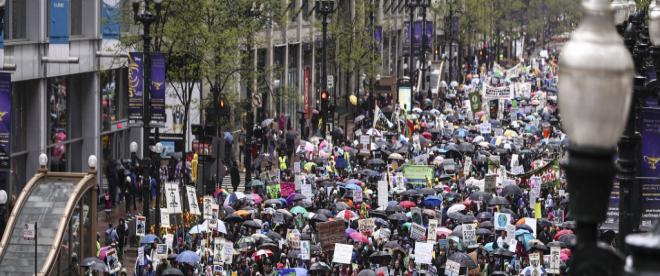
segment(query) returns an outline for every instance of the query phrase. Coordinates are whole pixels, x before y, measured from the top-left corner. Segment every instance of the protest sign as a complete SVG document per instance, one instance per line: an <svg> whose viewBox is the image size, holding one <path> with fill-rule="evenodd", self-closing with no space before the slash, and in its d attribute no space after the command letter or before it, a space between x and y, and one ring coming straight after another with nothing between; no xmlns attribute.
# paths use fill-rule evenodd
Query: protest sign
<svg viewBox="0 0 660 276"><path fill-rule="evenodd" d="M542 212L541 203L537 201L535 204L534 212L534 216L537 220L538 219L542 218Z"/></svg>
<svg viewBox="0 0 660 276"><path fill-rule="evenodd" d="M330 222L317 223L318 235L321 245L322 251L331 251L334 249L335 243L340 243L345 242L346 238L344 233L345 231L345 227L344 222L340 221L328 221Z"/></svg>
<svg viewBox="0 0 660 276"><path fill-rule="evenodd" d="M438 245L440 249L447 249L449 245L448 246L448 241L445 239L440 239L442 240L438 240Z"/></svg>
<svg viewBox="0 0 660 276"><path fill-rule="evenodd" d="M483 97L484 99L493 100L500 100L498 99L504 100L511 99L512 97L512 87L508 86L495 87L485 84L483 86Z"/></svg>
<svg viewBox="0 0 660 276"><path fill-rule="evenodd" d="M218 224L218 219L209 219L207 225L208 225L207 229L208 231L206 232L210 233L214 231L215 229L217 232Z"/></svg>
<svg viewBox="0 0 660 276"><path fill-rule="evenodd" d="M525 225L528 225L533 231L532 235L535 237L536 237L537 227L537 220L534 218L525 217L524 219Z"/></svg>
<svg viewBox="0 0 660 276"><path fill-rule="evenodd" d="M279 186L280 186L280 192L281 196L285 198L289 196L290 194L295 193L296 189L295 188L295 183L287 182L281 182Z"/></svg>
<svg viewBox="0 0 660 276"><path fill-rule="evenodd" d="M545 264L548 266L548 273L553 274L560 274L560 267L561 263L560 254L560 247L552 246L554 247L550 247L550 259L548 263Z"/></svg>
<svg viewBox="0 0 660 276"><path fill-rule="evenodd" d="M170 226L169 213L167 208L160 208L160 227L163 228L169 228Z"/></svg>
<svg viewBox="0 0 660 276"><path fill-rule="evenodd" d="M286 238L289 242L292 248L299 249L300 244L300 238L301 234L299 230L297 229L287 229L287 231Z"/></svg>
<svg viewBox="0 0 660 276"><path fill-rule="evenodd" d="M435 242L437 238L437 232L436 234L438 224L438 220L434 219L429 219L428 223L427 240L429 242Z"/></svg>
<svg viewBox="0 0 660 276"><path fill-rule="evenodd" d="M362 202L363 198L363 194L361 190L353 190L353 198L354 202L358 203Z"/></svg>
<svg viewBox="0 0 660 276"><path fill-rule="evenodd" d="M473 246L477 244L475 226L472 224L462 224L462 228L463 240L465 247L469 247Z"/></svg>
<svg viewBox="0 0 660 276"><path fill-rule="evenodd" d="M484 181L484 188L486 193L495 193L496 191L496 185L497 175L493 174L489 174L491 175L486 175Z"/></svg>
<svg viewBox="0 0 660 276"><path fill-rule="evenodd" d="M304 176L300 175L301 174L298 174L294 175L294 182L296 191L300 191L302 189L302 185L305 181L304 180Z"/></svg>
<svg viewBox="0 0 660 276"><path fill-rule="evenodd" d="M140 246L137 251L137 261L138 265L144 265L144 247Z"/></svg>
<svg viewBox="0 0 660 276"><path fill-rule="evenodd" d="M211 206L211 219L218 219L219 211L219 205L214 203Z"/></svg>
<svg viewBox="0 0 660 276"><path fill-rule="evenodd" d="M174 242L174 235L172 234L167 234L163 236L164 241L168 248L173 248Z"/></svg>
<svg viewBox="0 0 660 276"><path fill-rule="evenodd" d="M389 276L389 268L387 267L380 267L375 270L375 271L378 276Z"/></svg>
<svg viewBox="0 0 660 276"><path fill-rule="evenodd" d="M506 230L507 224L508 226L511 220L511 215L506 213L502 213L496 212L494 214L494 229L497 230Z"/></svg>
<svg viewBox="0 0 660 276"><path fill-rule="evenodd" d="M303 260L309 260L310 258L310 242L306 240L302 240L304 241L300 241L300 258Z"/></svg>
<svg viewBox="0 0 660 276"><path fill-rule="evenodd" d="M267 193L270 198L279 198L280 196L280 185L278 184L274 185L267 185L266 187L266 191Z"/></svg>
<svg viewBox="0 0 660 276"><path fill-rule="evenodd" d="M26 223L25 225L24 223L23 232L22 230L23 239L28 240L33 240L35 237L35 231L36 231L34 223Z"/></svg>
<svg viewBox="0 0 660 276"><path fill-rule="evenodd" d="M167 244L157 244L156 247L156 254L157 258L163 259L167 257L167 251L168 247Z"/></svg>
<svg viewBox="0 0 660 276"><path fill-rule="evenodd" d="M413 240L417 241L421 241L425 240L426 228L422 225L416 223L412 223L410 230L410 236Z"/></svg>
<svg viewBox="0 0 660 276"><path fill-rule="evenodd" d="M301 194L305 196L306 198L310 200L313 198L312 185L308 183L304 182L301 185Z"/></svg>
<svg viewBox="0 0 660 276"><path fill-rule="evenodd" d="M515 238L515 232L516 228L515 225L509 224L506 227L506 234L507 234L505 242L510 245L514 242Z"/></svg>
<svg viewBox="0 0 660 276"><path fill-rule="evenodd" d="M146 231L146 227L145 222L146 224L146 218L143 216L136 216L136 235L139 236L145 236Z"/></svg>
<svg viewBox="0 0 660 276"><path fill-rule="evenodd" d="M378 203L379 209L380 209L384 210L387 206L388 200L388 185L386 181L382 180L378 182L377 190L378 194Z"/></svg>
<svg viewBox="0 0 660 276"><path fill-rule="evenodd" d="M451 260L447 260L446 264L445 265L445 274L443 275L450 276L459 276L460 268L461 267L460 263Z"/></svg>
<svg viewBox="0 0 660 276"><path fill-rule="evenodd" d="M537 252L533 253L530 253L529 256L529 262L530 266L535 267L537 267L541 265L540 260L540 254Z"/></svg>
<svg viewBox="0 0 660 276"><path fill-rule="evenodd" d="M294 174L300 174L301 170L301 165L299 160L298 162L294 162L293 171L294 169Z"/></svg>
<svg viewBox="0 0 660 276"><path fill-rule="evenodd" d="M182 202L180 196L179 187L177 182L165 182L165 192L167 208L169 214L182 214Z"/></svg>
<svg viewBox="0 0 660 276"><path fill-rule="evenodd" d="M432 262L433 248L433 243L421 242L415 242L415 263L420 264L431 264Z"/></svg>
<svg viewBox="0 0 660 276"><path fill-rule="evenodd" d="M480 124L480 133L483 134L490 134L491 132L491 124L488 122L482 122L484 123Z"/></svg>
<svg viewBox="0 0 660 276"><path fill-rule="evenodd" d="M233 260L233 253L234 251L233 246L233 242L227 241L225 241L224 244L223 248L222 252L223 250L222 256L223 254L223 262L226 264L231 264Z"/></svg>
<svg viewBox="0 0 660 276"><path fill-rule="evenodd" d="M186 186L187 196L190 214L199 216L201 213L199 209L198 202L197 203L196 188L193 186Z"/></svg>
<svg viewBox="0 0 660 276"><path fill-rule="evenodd" d="M227 234L227 231L225 223L221 220L217 220L217 231L224 234Z"/></svg>
<svg viewBox="0 0 660 276"><path fill-rule="evenodd" d="M466 155L464 163L463 172L464 177L469 177L471 169L472 161L470 157Z"/></svg>
<svg viewBox="0 0 660 276"><path fill-rule="evenodd" d="M213 249L213 264L216 265L222 264L223 258L223 252L224 240L222 239L216 239L214 240Z"/></svg>
<svg viewBox="0 0 660 276"><path fill-rule="evenodd" d="M353 246L348 244L335 243L334 248L334 252L332 261L333 263L350 264L351 262L352 255L353 251Z"/></svg>
<svg viewBox="0 0 660 276"><path fill-rule="evenodd" d="M375 223L373 218L369 218L365 219L362 219L358 220L358 228L360 232L365 233L371 233L376 230L374 229L376 228Z"/></svg>
<svg viewBox="0 0 660 276"><path fill-rule="evenodd" d="M207 220L212 219L212 212L213 197L211 196L204 196L203 199L203 219Z"/></svg>

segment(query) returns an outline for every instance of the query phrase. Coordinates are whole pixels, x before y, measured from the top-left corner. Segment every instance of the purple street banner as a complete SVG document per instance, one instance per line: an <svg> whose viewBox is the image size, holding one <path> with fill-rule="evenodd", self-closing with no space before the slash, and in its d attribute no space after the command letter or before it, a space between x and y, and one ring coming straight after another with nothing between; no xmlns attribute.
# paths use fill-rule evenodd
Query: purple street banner
<svg viewBox="0 0 660 276"><path fill-rule="evenodd" d="M151 120L150 124L152 127L161 126L165 126L166 121L165 108L166 77L165 58L163 53L154 53L151 57L151 84L150 88L151 98L151 107L150 105Z"/></svg>
<svg viewBox="0 0 660 276"><path fill-rule="evenodd" d="M378 50L382 49L383 45L383 30L382 26L376 26L374 30L374 39L376 42L377 48Z"/></svg>
<svg viewBox="0 0 660 276"><path fill-rule="evenodd" d="M642 186L642 204L641 224L639 227L649 229L660 219L660 108L643 108L641 112L641 161L641 174L640 183Z"/></svg>
<svg viewBox="0 0 660 276"><path fill-rule="evenodd" d="M426 20L426 27L424 32L423 27L422 21L414 21L413 30L413 35L415 47L419 47L422 43L422 39L423 33L426 37L426 41L428 49L431 49L433 44L433 22ZM404 22L404 27L405 39L403 43L405 47L410 47L410 28L408 22Z"/></svg>
<svg viewBox="0 0 660 276"><path fill-rule="evenodd" d="M11 129L11 116L12 102L11 79L11 75L8 73L0 73L0 169L10 169L10 159L11 149L10 145Z"/></svg>
<svg viewBox="0 0 660 276"><path fill-rule="evenodd" d="M143 53L131 52L128 57L128 79L129 83L128 87L129 115L129 125L134 126L140 125L143 117L143 94L144 88L143 69Z"/></svg>

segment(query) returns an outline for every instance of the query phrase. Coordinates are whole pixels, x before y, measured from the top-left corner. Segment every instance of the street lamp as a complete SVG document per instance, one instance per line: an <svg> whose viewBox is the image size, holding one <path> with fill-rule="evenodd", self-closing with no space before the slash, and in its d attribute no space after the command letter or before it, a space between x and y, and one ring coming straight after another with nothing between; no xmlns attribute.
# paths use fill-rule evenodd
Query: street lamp
<svg viewBox="0 0 660 276"><path fill-rule="evenodd" d="M143 160L145 164L142 171L144 200L143 201L143 208L146 219L145 225L146 229L150 229L149 208L149 188L150 180L148 166L148 148L150 137L150 131L151 115L150 111L151 99L151 46L150 25L159 20L163 0L132 0L132 6L135 23L139 23L143 25L143 44L144 78L143 109ZM152 10L152 6L155 6L155 14ZM141 3L144 3L142 11L141 8Z"/></svg>
<svg viewBox="0 0 660 276"><path fill-rule="evenodd" d="M586 0L582 3L585 14L582 21L560 54L559 103L562 114L562 123L570 141L568 159L564 165L570 194L570 208L577 223L577 243L570 269L573 275L622 275L623 259L612 250L604 248L597 243L598 224L605 220L615 169L613 159L614 149L625 127L632 97L634 66L631 56L617 32L614 23L614 13L608 0Z"/></svg>
<svg viewBox="0 0 660 276"><path fill-rule="evenodd" d="M38 158L38 162L40 167L39 171L47 171L48 159L47 155L45 153L41 153Z"/></svg>
<svg viewBox="0 0 660 276"><path fill-rule="evenodd" d="M317 7L317 11L322 15L322 36L323 44L321 49L322 53L322 70L321 74L322 82L322 91L327 91L328 87L327 70L327 57L326 53L327 43L327 34L328 16L335 11L334 6L334 0L317 0L316 3ZM323 138L327 137L326 136L326 128L328 121L328 106L327 101L323 102L322 100L321 105L321 116L323 121L321 127L321 133Z"/></svg>

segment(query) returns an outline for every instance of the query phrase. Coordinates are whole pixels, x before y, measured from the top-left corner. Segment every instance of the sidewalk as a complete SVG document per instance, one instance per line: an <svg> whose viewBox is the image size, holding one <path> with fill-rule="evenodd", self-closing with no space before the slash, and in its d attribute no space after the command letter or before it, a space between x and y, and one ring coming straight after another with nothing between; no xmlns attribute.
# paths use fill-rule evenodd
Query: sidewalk
<svg viewBox="0 0 660 276"><path fill-rule="evenodd" d="M111 219L112 220L108 221L102 205L99 205L98 209L97 218L97 227L96 232L100 235L102 243L104 237L104 233L107 228L109 223L111 223L115 226L117 225L120 218L124 218L126 220L128 217L125 211L125 200L112 209L111 215ZM134 269L135 261L137 257L137 248L132 247L127 243L124 248L124 254L122 262L122 267L126 269L127 275L133 275ZM142 204L137 201L136 205L138 212L142 210ZM105 245L101 244L101 248Z"/></svg>

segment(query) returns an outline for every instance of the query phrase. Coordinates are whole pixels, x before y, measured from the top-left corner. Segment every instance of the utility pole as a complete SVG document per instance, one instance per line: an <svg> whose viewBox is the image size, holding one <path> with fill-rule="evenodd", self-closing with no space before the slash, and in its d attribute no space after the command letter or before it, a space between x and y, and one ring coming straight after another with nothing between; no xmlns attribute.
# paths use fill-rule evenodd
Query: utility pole
<svg viewBox="0 0 660 276"><path fill-rule="evenodd" d="M414 86L414 44L414 35L413 31L414 19L414 13L417 6L415 1L420 1L418 0L407 0L409 11L409 31L408 29L409 35L410 44L409 51L409 63L408 67L409 79L411 84L410 103L411 106L407 107L409 112L411 112L413 107L414 99L414 91L411 90Z"/></svg>
<svg viewBox="0 0 660 276"><path fill-rule="evenodd" d="M328 16L334 12L334 0L317 0L317 10L321 13L322 17L322 36L323 44L321 49L322 53L322 70L321 74L322 88L322 93L325 93L326 97L328 95L327 62L326 50L327 46L327 34ZM328 99L321 99L321 115L322 119L321 130L322 137L325 139L328 120Z"/></svg>

